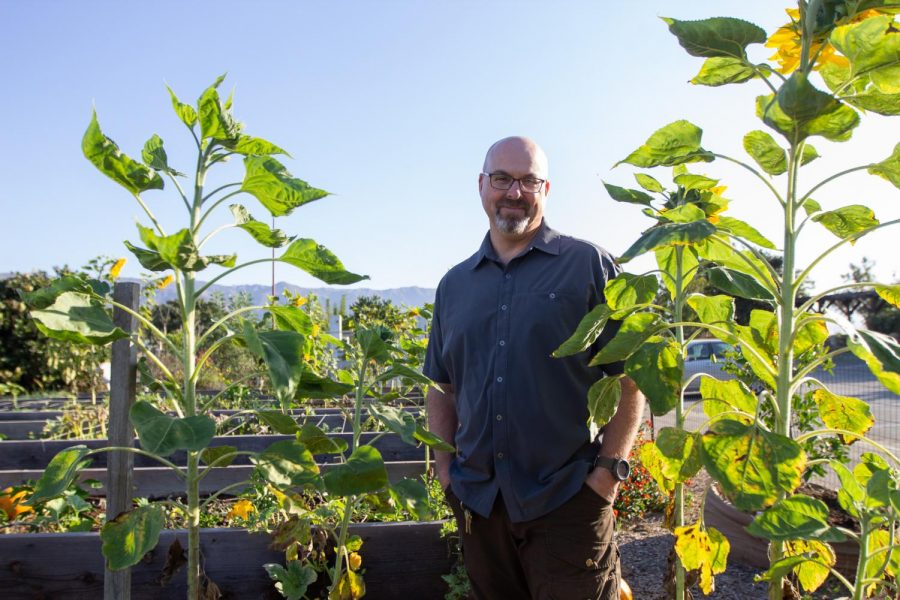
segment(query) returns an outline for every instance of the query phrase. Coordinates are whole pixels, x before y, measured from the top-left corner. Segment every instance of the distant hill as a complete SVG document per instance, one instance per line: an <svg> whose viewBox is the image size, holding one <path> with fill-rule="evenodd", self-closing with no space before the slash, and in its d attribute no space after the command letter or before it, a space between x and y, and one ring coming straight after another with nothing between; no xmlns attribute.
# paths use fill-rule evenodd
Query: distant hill
<svg viewBox="0 0 900 600"><path fill-rule="evenodd" d="M417 307L434 301L435 289L418 287L406 287L381 290L365 288L342 289L338 288L310 288L297 286L283 282L278 282L275 287L276 295L281 296L285 288L293 293L304 295L311 293L316 294L323 306L328 298L332 307L339 307L342 297L346 297L346 304L348 309L359 296L377 296L390 301L396 306ZM226 298L239 293L246 292L250 294L253 304L258 305L265 304L267 296L271 294L271 285L222 285L214 284L205 295L214 292L221 292ZM177 294L173 285L157 292L157 302L162 303L174 299Z"/></svg>

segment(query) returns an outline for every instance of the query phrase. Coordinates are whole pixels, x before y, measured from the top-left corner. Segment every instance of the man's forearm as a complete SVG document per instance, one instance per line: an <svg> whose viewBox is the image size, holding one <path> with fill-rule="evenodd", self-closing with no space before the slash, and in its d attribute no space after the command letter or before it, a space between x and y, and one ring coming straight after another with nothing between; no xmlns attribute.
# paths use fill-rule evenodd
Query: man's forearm
<svg viewBox="0 0 900 600"><path fill-rule="evenodd" d="M645 398L631 379L626 376L621 379L622 393L617 411L604 429L600 455L610 457L627 458L632 448L643 417Z"/></svg>
<svg viewBox="0 0 900 600"><path fill-rule="evenodd" d="M458 425L458 420L455 401L455 395L450 385L440 383L443 392L431 387L426 394L426 407L428 419L429 430L451 445L455 445L455 437ZM454 453L435 451L435 468L437 476L443 488L449 485L449 467Z"/></svg>

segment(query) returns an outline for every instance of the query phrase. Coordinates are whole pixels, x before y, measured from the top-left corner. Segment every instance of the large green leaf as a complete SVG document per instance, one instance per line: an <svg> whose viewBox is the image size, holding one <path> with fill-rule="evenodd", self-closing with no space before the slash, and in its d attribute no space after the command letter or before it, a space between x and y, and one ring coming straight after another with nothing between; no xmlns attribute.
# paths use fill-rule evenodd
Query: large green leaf
<svg viewBox="0 0 900 600"><path fill-rule="evenodd" d="M138 434L142 450L162 456L168 456L179 450L200 451L206 448L215 435L215 421L207 415L198 415L181 418L172 417L160 411L147 401L137 401L130 410L130 419Z"/></svg>
<svg viewBox="0 0 900 600"><path fill-rule="evenodd" d="M850 70L852 75L866 74L879 88L882 92L893 93L900 92L900 85L895 81L900 75L900 41L893 26L894 19L892 15L870 17L859 22L837 27L831 32L830 41L850 62Z"/></svg>
<svg viewBox="0 0 900 600"><path fill-rule="evenodd" d="M797 494L776 503L754 519L747 528L748 532L756 536L775 541L803 540L842 541L845 537L828 523L829 511L828 507L823 501L801 494Z"/></svg>
<svg viewBox="0 0 900 600"><path fill-rule="evenodd" d="M870 370L885 387L896 394L900 394L900 345L889 336L871 331L861 329L848 332L848 346L855 355L866 363Z"/></svg>
<svg viewBox="0 0 900 600"><path fill-rule="evenodd" d="M242 128L241 124L235 121L230 112L221 102L217 89L226 76L222 75L210 86L203 92L198 100L198 115L201 128L201 135L204 140L211 138L217 140L235 140L240 134Z"/></svg>
<svg viewBox="0 0 900 600"><path fill-rule="evenodd" d="M294 331L266 331L258 332L253 324L245 321L243 329L243 337L248 347L256 356L264 361L273 387L276 395L283 403L293 398L296 393L304 370L303 361L303 350L305 346L305 337L301 334Z"/></svg>
<svg viewBox="0 0 900 600"><path fill-rule="evenodd" d="M663 223L646 230L636 242L619 258L619 262L626 262L646 252L667 246L688 245L694 244L707 238L716 232L715 226L705 220L688 223Z"/></svg>
<svg viewBox="0 0 900 600"><path fill-rule="evenodd" d="M296 397L299 399L305 398L320 399L332 399L339 398L352 391L356 387L352 384L336 381L319 375L309 370L304 370L300 378L300 382L296 391Z"/></svg>
<svg viewBox="0 0 900 600"><path fill-rule="evenodd" d="M388 485L388 477L384 462L378 450L371 446L365 445L357 448L345 463L333 467L326 471L323 476L325 487L329 494L337 496L353 496L378 491Z"/></svg>
<svg viewBox="0 0 900 600"><path fill-rule="evenodd" d="M248 232L257 242L266 247L275 248L283 246L294 239L294 236L287 236L281 229L272 229L266 224L253 218L249 213L245 207L237 204L231 204L230 209L235 218L235 222L236 226Z"/></svg>
<svg viewBox="0 0 900 600"><path fill-rule="evenodd" d="M310 336L314 328L314 324L309 314L301 308L296 306L292 306L270 305L265 308L272 316L276 329L296 332L306 336Z"/></svg>
<svg viewBox="0 0 900 600"><path fill-rule="evenodd" d="M686 190L691 190L706 191L715 187L719 184L719 180L710 178L703 175L692 173L682 173L674 177L673 181L678 185Z"/></svg>
<svg viewBox="0 0 900 600"><path fill-rule="evenodd" d="M244 135L240 135L235 142L229 141L222 144L233 152L244 155L256 155L260 156L278 154L289 154L278 146L264 139Z"/></svg>
<svg viewBox="0 0 900 600"><path fill-rule="evenodd" d="M562 357L577 354L586 350L599 338L612 312L607 304L599 304L592 309L581 320L574 333L553 352L553 357Z"/></svg>
<svg viewBox="0 0 900 600"><path fill-rule="evenodd" d="M706 271L707 279L712 286L730 295L753 300L774 301L774 297L770 291L758 283L754 277L741 272L731 270L724 267L712 267Z"/></svg>
<svg viewBox="0 0 900 600"><path fill-rule="evenodd" d="M771 135L763 131L758 130L754 130L745 135L743 142L744 149L757 163L764 171L770 175L780 175L786 172L787 168L787 159L785 150L775 142Z"/></svg>
<svg viewBox="0 0 900 600"><path fill-rule="evenodd" d="M650 192L659 193L664 192L664 188L656 179L649 175L641 173L635 173L634 176L639 185L645 190Z"/></svg>
<svg viewBox="0 0 900 600"><path fill-rule="evenodd" d="M167 90L168 90L173 108L181 121L188 127L191 128L196 124L198 118L195 110L191 105L180 102L173 90L166 85Z"/></svg>
<svg viewBox="0 0 900 600"><path fill-rule="evenodd" d="M164 171L169 173L174 176L183 176L183 174L169 167L167 160L167 155L163 145L163 141L158 135L154 134L145 144L142 153L142 159L145 164L157 171Z"/></svg>
<svg viewBox="0 0 900 600"><path fill-rule="evenodd" d="M86 466L84 459L90 449L83 445L77 445L58 452L50 461L34 487L34 491L28 499L26 504L33 505L60 495L72 484L81 469Z"/></svg>
<svg viewBox="0 0 900 600"><path fill-rule="evenodd" d="M819 415L825 425L830 428L843 430L863 436L874 424L874 419L868 404L857 398L837 395L824 388L816 389L813 396L819 410ZM840 435L846 445L858 441L856 436Z"/></svg>
<svg viewBox="0 0 900 600"><path fill-rule="evenodd" d="M765 264L751 252L736 250L725 236L714 235L702 241L696 245L697 254L702 258L734 271L746 274L756 279L761 284L766 283L771 290L776 287L769 270Z"/></svg>
<svg viewBox="0 0 900 600"><path fill-rule="evenodd" d="M266 425L278 434L287 435L292 435L296 433L300 430L298 424L291 415L275 410L257 410L256 414L261 423Z"/></svg>
<svg viewBox="0 0 900 600"><path fill-rule="evenodd" d="M860 514L859 508L865 505L866 493L865 489L854 476L854 474L842 463L836 460L832 460L828 462L837 476L840 483L837 492L837 500L842 509L852 516L859 518Z"/></svg>
<svg viewBox="0 0 900 600"><path fill-rule="evenodd" d="M892 284L890 285L875 285L874 288L878 296L882 298L886 302L896 308L900 308L900 284Z"/></svg>
<svg viewBox="0 0 900 600"><path fill-rule="evenodd" d="M158 252L149 250L135 246L130 241L124 241L124 245L135 255L141 265L145 268L151 271L158 272L165 271L171 269L171 265L161 258Z"/></svg>
<svg viewBox="0 0 900 600"><path fill-rule="evenodd" d="M415 519L423 521L433 519L433 512L431 508L428 496L428 491L421 480L404 478L389 487L390 494L396 505L408 511Z"/></svg>
<svg viewBox="0 0 900 600"><path fill-rule="evenodd" d="M143 265L145 258L152 266L158 266L160 260L171 268L176 268L183 271L198 271L204 269L210 264L218 264L229 268L234 266L236 259L236 255L218 255L200 256L192 235L189 229L182 229L173 234L165 236L159 236L150 228L137 224L141 239L149 250L137 249L126 242L130 250L136 254ZM154 257L151 253L158 254L158 260ZM140 251L144 255L144 259L136 250Z"/></svg>
<svg viewBox="0 0 900 600"><path fill-rule="evenodd" d="M120 570L134 565L140 562L146 554L155 548L158 542L159 536L165 524L165 514L161 507L156 505L144 505L133 510L122 513L102 527L100 534L102 542L102 552L110 570Z"/></svg>
<svg viewBox="0 0 900 600"><path fill-rule="evenodd" d="M20 294L30 309L44 309L52 305L63 292L78 292L90 295L94 293L106 296L109 292L109 285L95 280L86 280L78 275L67 275L51 281L48 285L30 292Z"/></svg>
<svg viewBox="0 0 900 600"><path fill-rule="evenodd" d="M238 450L236 446L223 445L219 446L205 447L200 454L200 459L206 464L210 466L215 465L217 467L226 467L232 464L237 455L236 454Z"/></svg>
<svg viewBox="0 0 900 600"><path fill-rule="evenodd" d="M588 391L588 405L590 421L594 423L599 427L605 426L614 415L618 407L619 402L621 398L621 375L603 377L593 384Z"/></svg>
<svg viewBox="0 0 900 600"><path fill-rule="evenodd" d="M305 423L300 429L297 439L300 442L314 455L325 454L337 454L345 452L348 448L348 444L346 440L336 437L329 436L319 427L311 423Z"/></svg>
<svg viewBox="0 0 900 600"><path fill-rule="evenodd" d="M724 230L732 235L768 249L776 249L775 245L752 226L745 222L735 218L726 216L720 216L716 225L719 230Z"/></svg>
<svg viewBox="0 0 900 600"><path fill-rule="evenodd" d="M662 20L667 23L670 32L678 38L680 44L690 55L698 57L729 57L741 59L746 58L746 48L749 44L764 43L767 38L765 31L756 25L740 19L725 17L717 17L694 21L683 21L663 17Z"/></svg>
<svg viewBox="0 0 900 600"><path fill-rule="evenodd" d="M294 241L278 260L292 265L301 269L328 284L345 285L368 279L368 276L362 276L346 271L340 261L330 250L310 239L301 238Z"/></svg>
<svg viewBox="0 0 900 600"><path fill-rule="evenodd" d="M373 402L369 408L371 414L389 430L401 437L403 441L409 444L415 444L414 434L416 429L416 422L415 418L411 413L400 408L387 405L380 405Z"/></svg>
<svg viewBox="0 0 900 600"><path fill-rule="evenodd" d="M700 453L699 435L684 430L671 427L664 427L660 431L656 440L656 444L659 449L662 460L662 469L666 477L677 482L685 482L698 473L702 466L702 461Z"/></svg>
<svg viewBox="0 0 900 600"><path fill-rule="evenodd" d="M393 379L399 378L407 383L418 384L422 386L430 386L435 384L430 379L419 371L403 364L395 363L388 369L375 378L375 382L389 381Z"/></svg>
<svg viewBox="0 0 900 600"><path fill-rule="evenodd" d="M433 449L443 452L455 452L455 447L445 441L435 434L425 429L423 425L417 424L414 438L420 442Z"/></svg>
<svg viewBox="0 0 900 600"><path fill-rule="evenodd" d="M328 192L313 187L304 181L293 177L279 161L269 156L247 156L244 161L246 171L241 190L255 196L273 216L284 216L289 214L296 208L310 202L326 197Z"/></svg>
<svg viewBox="0 0 900 600"><path fill-rule="evenodd" d="M366 360L374 360L380 363L386 363L390 358L390 342L393 338L393 332L384 326L377 325L372 327L357 327L354 332L354 336Z"/></svg>
<svg viewBox="0 0 900 600"><path fill-rule="evenodd" d="M116 144L102 133L94 111L89 125L82 139L82 150L85 157L99 170L134 194L138 194L151 189L163 189L164 184L162 178L152 169L132 159L121 152Z"/></svg>
<svg viewBox="0 0 900 600"><path fill-rule="evenodd" d="M659 215L664 220L676 223L689 223L691 222L705 220L707 216L704 210L695 204L684 204L675 208L662 210Z"/></svg>
<svg viewBox="0 0 900 600"><path fill-rule="evenodd" d="M659 332L659 327L656 326L659 320L659 315L647 312L633 313L623 320L620 327L615 336L600 349L590 361L589 366L602 365L625 360L634 352L649 338Z"/></svg>
<svg viewBox="0 0 900 600"><path fill-rule="evenodd" d="M39 330L50 338L82 344L104 345L118 339L128 338L129 334L115 325L104 307L96 300L89 295L81 292L68 291L59 294L53 303L41 310L32 310L31 314Z"/></svg>
<svg viewBox="0 0 900 600"><path fill-rule="evenodd" d="M298 560L291 560L286 562L286 567L276 563L267 563L262 566L274 582L276 590L287 600L301 600L305 598L309 586L317 580L318 575L313 567Z"/></svg>
<svg viewBox="0 0 900 600"><path fill-rule="evenodd" d="M656 260L660 270L663 274L661 278L672 299L684 291L696 275L699 264L698 256L695 249L691 247L680 247L671 246L659 248L654 252ZM676 289L676 273L680 257L681 265L681 289Z"/></svg>
<svg viewBox="0 0 900 600"><path fill-rule="evenodd" d="M689 81L694 84L710 86L717 86L743 83L756 77L756 69L743 58L723 57L717 56L705 59L699 73Z"/></svg>
<svg viewBox="0 0 900 600"><path fill-rule="evenodd" d="M806 320L799 328L795 329L793 347L794 354L797 356L813 348L818 347L826 341L829 335L828 329L824 321L825 317L814 313L809 315L809 320Z"/></svg>
<svg viewBox="0 0 900 600"><path fill-rule="evenodd" d="M724 295L710 296L706 296L702 294L691 294L686 300L688 305L696 312L701 322L705 324L718 324L732 320L734 316L734 298Z"/></svg>
<svg viewBox="0 0 900 600"><path fill-rule="evenodd" d="M813 221L821 224L832 233L841 239L850 239L863 231L879 224L878 220L871 209L863 205L850 205L830 211L819 213L812 217Z"/></svg>
<svg viewBox="0 0 900 600"><path fill-rule="evenodd" d="M800 485L807 461L805 453L799 444L790 438L733 420L722 420L713 424L709 432L703 435L703 460L708 472L712 475L735 506L740 510L753 511L762 509L773 504L782 492L792 492Z"/></svg>
<svg viewBox="0 0 900 600"><path fill-rule="evenodd" d="M729 411L740 411L747 414L750 419L756 414L757 400L755 396L745 384L738 380L721 381L705 374L701 379L699 388L703 403L704 412L711 418ZM739 420L736 415L731 415L731 420Z"/></svg>
<svg viewBox="0 0 900 600"><path fill-rule="evenodd" d="M644 144L619 163L626 163L645 168L660 166L671 166L697 161L710 162L715 158L701 147L702 129L685 120L679 120L664 126L652 134Z"/></svg>
<svg viewBox="0 0 900 600"><path fill-rule="evenodd" d="M257 456L251 459L256 466L259 473L269 482L277 488L283 488L295 486L317 485L319 481L319 468L310 450L302 443L296 440L282 440L273 443Z"/></svg>
<svg viewBox="0 0 900 600"><path fill-rule="evenodd" d="M659 282L656 276L652 274L640 275L635 275L628 273L621 273L607 283L604 289L604 293L608 306L613 310L621 310L651 303L654 299L659 290Z"/></svg>
<svg viewBox="0 0 900 600"><path fill-rule="evenodd" d="M868 169L869 174L877 175L891 182L896 187L900 188L900 142L895 146L891 155L887 159L875 164Z"/></svg>
<svg viewBox="0 0 900 600"><path fill-rule="evenodd" d="M873 86L863 91L848 95L842 95L842 100L860 109L887 116L893 116L900 115L900 93L890 94L883 93Z"/></svg>
<svg viewBox="0 0 900 600"><path fill-rule="evenodd" d="M814 89L808 82L804 85L797 84L788 89L794 91L793 95L783 94L786 103L791 109L807 118L803 121L798 121L787 115L774 95L758 96L756 104L756 113L767 125L783 135L791 142L798 143L810 136L819 135L833 141L844 141L850 138L852 131L859 123L859 114L847 105L841 103L829 95ZM809 117L812 113L806 105L808 97L812 107L817 107L818 111L814 117ZM782 85L781 93L788 84Z"/></svg>
<svg viewBox="0 0 900 600"><path fill-rule="evenodd" d="M603 184L611 198L619 202L629 203L650 206L652 202L653 198L644 192L637 190L624 188L603 182Z"/></svg>
<svg viewBox="0 0 900 600"><path fill-rule="evenodd" d="M649 402L652 413L657 416L665 415L672 410L678 401L683 373L683 359L678 344L671 340L666 340L656 337L649 340L638 348L627 360L625 366L625 373L632 378Z"/></svg>

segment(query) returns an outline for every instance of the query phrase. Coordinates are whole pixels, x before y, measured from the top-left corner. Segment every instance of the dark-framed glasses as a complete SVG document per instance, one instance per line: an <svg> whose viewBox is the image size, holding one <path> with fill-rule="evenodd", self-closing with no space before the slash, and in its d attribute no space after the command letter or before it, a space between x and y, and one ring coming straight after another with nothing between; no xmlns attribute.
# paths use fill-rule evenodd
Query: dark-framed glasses
<svg viewBox="0 0 900 600"><path fill-rule="evenodd" d="M532 176L527 176L520 178L515 178L503 172L497 172L493 173L481 173L488 177L492 188L503 191L510 190L514 183L518 182L521 191L529 193L537 193L541 191L546 180L537 178Z"/></svg>

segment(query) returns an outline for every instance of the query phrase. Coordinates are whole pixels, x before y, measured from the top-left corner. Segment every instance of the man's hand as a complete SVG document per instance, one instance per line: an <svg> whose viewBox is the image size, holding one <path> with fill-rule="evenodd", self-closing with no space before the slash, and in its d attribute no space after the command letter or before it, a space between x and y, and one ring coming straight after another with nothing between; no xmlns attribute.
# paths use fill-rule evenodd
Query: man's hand
<svg viewBox="0 0 900 600"><path fill-rule="evenodd" d="M451 483L449 471L449 461L444 465L435 468L435 474L439 481L442 490L446 491Z"/></svg>
<svg viewBox="0 0 900 600"><path fill-rule="evenodd" d="M601 467L594 469L589 473L585 483L597 494L608 501L612 504L614 502L618 490L619 482L609 470Z"/></svg>

